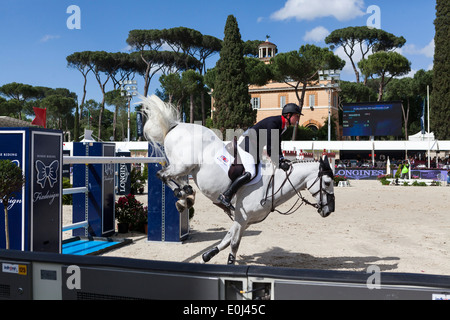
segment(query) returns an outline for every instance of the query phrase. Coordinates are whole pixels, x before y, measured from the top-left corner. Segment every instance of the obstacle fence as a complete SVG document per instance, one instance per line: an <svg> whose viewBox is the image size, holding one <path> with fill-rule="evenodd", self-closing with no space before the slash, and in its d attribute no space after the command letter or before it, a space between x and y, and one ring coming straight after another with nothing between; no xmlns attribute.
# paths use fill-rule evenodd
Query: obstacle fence
<svg viewBox="0 0 450 320"><path fill-rule="evenodd" d="M149 172L149 183L152 187L148 196L151 207L152 220L158 220L155 214L164 217L159 219L160 226L154 225L157 230L149 233L149 241L181 241L179 226L165 220L169 216L188 222L184 214L179 214L174 205L177 200L172 193L165 195L166 186L155 177L155 170L161 168L160 163L165 161L165 157L116 157L115 143L91 142L74 143L73 156L64 156L62 131L33 128L0 128L0 159L9 159L20 167L27 180L21 191L9 199L8 207L9 215L9 237L10 249L25 251L36 251L62 253L63 232L72 231L72 236L107 237L115 233L115 175L114 164L131 163L153 163L154 165ZM73 209L72 225L62 225L62 195L72 195ZM63 166L73 165L73 187L63 190L62 183ZM6 247L4 217L0 222L0 249ZM165 236L169 232L174 232L175 236ZM2 203L0 213L4 212ZM159 185L156 189L152 189L155 185Z"/></svg>
<svg viewBox="0 0 450 320"><path fill-rule="evenodd" d="M66 164L90 165L91 164L119 164L128 163L132 164L139 163L158 163L166 161L164 157L106 157L84 156L63 156L63 163ZM80 228L84 228L85 235L87 235L87 230L89 226L89 220L85 220L79 222L68 225L63 226L62 231L68 231ZM89 187L83 186L85 187L78 187L63 189L63 194L85 194L89 191ZM85 184L89 185L89 181L85 181Z"/></svg>

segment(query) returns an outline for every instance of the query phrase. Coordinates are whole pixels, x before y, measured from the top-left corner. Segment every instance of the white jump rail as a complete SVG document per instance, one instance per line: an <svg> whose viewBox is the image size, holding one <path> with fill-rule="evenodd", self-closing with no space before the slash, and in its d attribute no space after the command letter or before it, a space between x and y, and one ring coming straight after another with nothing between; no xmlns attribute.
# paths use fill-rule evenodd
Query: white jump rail
<svg viewBox="0 0 450 320"><path fill-rule="evenodd" d="M165 157L101 157L79 156L67 156L63 158L63 164L95 164L116 163L158 163L167 161Z"/></svg>
<svg viewBox="0 0 450 320"><path fill-rule="evenodd" d="M69 188L63 189L63 195L73 194L80 193L84 193L88 190L87 189L86 187L77 187L73 188Z"/></svg>
<svg viewBox="0 0 450 320"><path fill-rule="evenodd" d="M64 226L63 226L62 230L63 232L68 231L75 229L84 227L88 227L89 226L89 222L87 221L81 221L83 222L79 222L72 224Z"/></svg>

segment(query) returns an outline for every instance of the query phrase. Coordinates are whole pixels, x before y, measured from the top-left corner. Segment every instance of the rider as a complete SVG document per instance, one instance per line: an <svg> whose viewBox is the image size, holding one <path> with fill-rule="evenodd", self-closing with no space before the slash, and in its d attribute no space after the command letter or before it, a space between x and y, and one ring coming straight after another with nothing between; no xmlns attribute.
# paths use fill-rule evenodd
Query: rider
<svg viewBox="0 0 450 320"><path fill-rule="evenodd" d="M239 139L238 144L238 148L247 152L239 152L242 163L246 165L244 166L247 171L233 181L226 191L219 196L218 200L229 209L234 210L234 208L231 204L231 200L239 188L251 180L256 174L256 170L259 164L261 158L262 150L259 150L260 142L259 140L260 136L266 136L266 150L267 154L271 159L273 163L278 164L280 168L286 171L289 169L289 163L284 157L281 150L281 136L289 125L295 125L298 121L301 114L301 110L299 106L293 103L288 103L283 108L282 115L268 117L260 121L246 131ZM273 153L271 140L272 130L277 130L278 142L278 150ZM272 159L278 155L279 159ZM266 134L263 134L264 130ZM256 152L250 152L256 150Z"/></svg>

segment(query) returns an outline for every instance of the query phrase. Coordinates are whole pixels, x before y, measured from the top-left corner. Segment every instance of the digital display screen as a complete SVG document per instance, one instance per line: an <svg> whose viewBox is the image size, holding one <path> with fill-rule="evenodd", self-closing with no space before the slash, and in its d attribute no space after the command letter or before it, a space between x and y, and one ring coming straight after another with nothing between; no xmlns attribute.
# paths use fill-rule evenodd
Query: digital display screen
<svg viewBox="0 0 450 320"><path fill-rule="evenodd" d="M359 103L343 104L343 136L402 136L402 117L401 102L396 101L394 102L377 102Z"/></svg>

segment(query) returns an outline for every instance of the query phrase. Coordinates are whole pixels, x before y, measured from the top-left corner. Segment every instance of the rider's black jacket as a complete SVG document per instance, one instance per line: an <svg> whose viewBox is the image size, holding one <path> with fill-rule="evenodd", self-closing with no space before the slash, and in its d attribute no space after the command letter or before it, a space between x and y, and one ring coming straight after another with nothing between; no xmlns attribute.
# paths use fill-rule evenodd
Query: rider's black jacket
<svg viewBox="0 0 450 320"><path fill-rule="evenodd" d="M257 162L258 164L261 157L262 150L259 150L259 146L260 147L266 146L267 155L271 158L272 162L278 163L280 157L282 157L281 142L281 136L286 126L286 121L283 116L279 115L265 118L250 128L249 127L248 131L244 134L250 137L250 139L246 141L245 150L249 152L249 148L248 141L250 140L252 144L256 147L258 157ZM272 141L272 134L279 139L276 144L278 150L273 150ZM256 137L256 141L251 137ZM249 131L253 130L253 132Z"/></svg>

